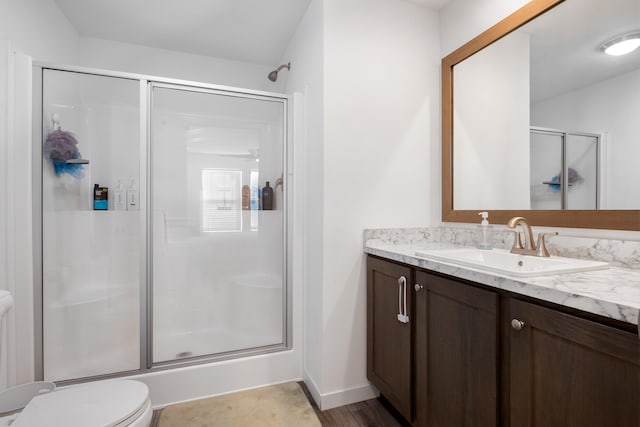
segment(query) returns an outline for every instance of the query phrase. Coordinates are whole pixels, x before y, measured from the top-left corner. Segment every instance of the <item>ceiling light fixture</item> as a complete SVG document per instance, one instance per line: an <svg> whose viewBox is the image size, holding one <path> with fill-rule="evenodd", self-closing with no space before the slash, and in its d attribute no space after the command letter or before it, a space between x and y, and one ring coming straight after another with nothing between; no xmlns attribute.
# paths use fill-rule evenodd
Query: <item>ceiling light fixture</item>
<svg viewBox="0 0 640 427"><path fill-rule="evenodd" d="M601 49L604 53L611 55L618 56L623 55L629 53L633 51L640 46L640 32L635 32L633 33L628 33L614 38L602 44Z"/></svg>

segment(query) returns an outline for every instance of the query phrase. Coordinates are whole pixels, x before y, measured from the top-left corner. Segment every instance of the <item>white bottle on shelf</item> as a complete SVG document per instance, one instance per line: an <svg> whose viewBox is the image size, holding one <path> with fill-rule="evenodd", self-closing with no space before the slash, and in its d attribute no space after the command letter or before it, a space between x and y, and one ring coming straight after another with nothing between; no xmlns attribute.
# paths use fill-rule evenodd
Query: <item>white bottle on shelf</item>
<svg viewBox="0 0 640 427"><path fill-rule="evenodd" d="M138 191L135 185L135 180L132 178L129 186L126 191L126 210L132 211L139 210L139 202Z"/></svg>
<svg viewBox="0 0 640 427"><path fill-rule="evenodd" d="M118 211L122 211L126 210L126 196L124 188L120 180L118 180L117 185L114 192L114 210Z"/></svg>

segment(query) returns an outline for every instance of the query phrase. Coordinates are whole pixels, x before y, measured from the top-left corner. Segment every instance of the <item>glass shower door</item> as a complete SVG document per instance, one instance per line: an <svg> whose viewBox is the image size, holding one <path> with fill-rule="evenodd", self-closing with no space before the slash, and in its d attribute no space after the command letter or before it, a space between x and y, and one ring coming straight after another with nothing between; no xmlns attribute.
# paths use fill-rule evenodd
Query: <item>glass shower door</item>
<svg viewBox="0 0 640 427"><path fill-rule="evenodd" d="M561 176L563 165L562 159L563 157L564 134L558 132L539 130L531 130L530 137L530 177L531 189L530 193L532 210L558 210L562 209L563 198Z"/></svg>
<svg viewBox="0 0 640 427"><path fill-rule="evenodd" d="M594 210L599 208L598 198L599 194L598 183L599 168L598 155L599 136L587 134L567 133L566 153L568 169L568 176L567 209L588 210Z"/></svg>
<svg viewBox="0 0 640 427"><path fill-rule="evenodd" d="M228 354L245 350L284 345L285 276L284 235L285 210L282 187L284 161L286 104L282 99L168 85L158 84L152 86L150 166L151 170L152 278L152 364L211 355Z"/></svg>
<svg viewBox="0 0 640 427"><path fill-rule="evenodd" d="M48 381L68 380L140 369L140 313L141 217L138 208L116 204L118 180L124 186L132 186L137 192L140 173L140 107L139 82L135 80L48 69L42 69L42 134L42 259L43 359L44 379ZM95 185L108 190L99 192L98 210L94 209Z"/></svg>

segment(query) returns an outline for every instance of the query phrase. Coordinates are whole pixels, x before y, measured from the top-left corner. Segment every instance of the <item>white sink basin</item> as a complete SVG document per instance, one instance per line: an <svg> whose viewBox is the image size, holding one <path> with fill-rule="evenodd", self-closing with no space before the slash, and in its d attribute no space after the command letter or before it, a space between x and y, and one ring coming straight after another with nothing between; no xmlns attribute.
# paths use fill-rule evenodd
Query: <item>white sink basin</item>
<svg viewBox="0 0 640 427"><path fill-rule="evenodd" d="M530 277L595 270L607 268L609 263L559 257L541 257L518 255L502 250L483 250L471 248L458 248L454 249L426 250L416 251L416 256L490 271L521 277Z"/></svg>

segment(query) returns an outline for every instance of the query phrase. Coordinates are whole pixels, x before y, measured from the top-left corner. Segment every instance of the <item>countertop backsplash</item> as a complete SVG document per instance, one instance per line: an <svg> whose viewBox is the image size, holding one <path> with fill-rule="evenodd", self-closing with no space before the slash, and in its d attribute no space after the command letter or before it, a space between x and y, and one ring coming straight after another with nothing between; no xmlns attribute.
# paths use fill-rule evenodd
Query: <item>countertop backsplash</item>
<svg viewBox="0 0 640 427"><path fill-rule="evenodd" d="M546 236L546 244L551 255L573 258L608 262L611 266L625 268L640 269L640 241L630 240L569 236L562 235L562 229L553 229L560 234L556 236L550 235ZM470 225L452 226L448 224L440 226L417 228L369 229L364 231L364 244L373 239L390 244L431 244L459 246L474 246L479 239L477 227ZM513 244L513 233L502 226L495 226L493 232L493 248L510 249ZM538 230L534 228L534 237L537 237Z"/></svg>

